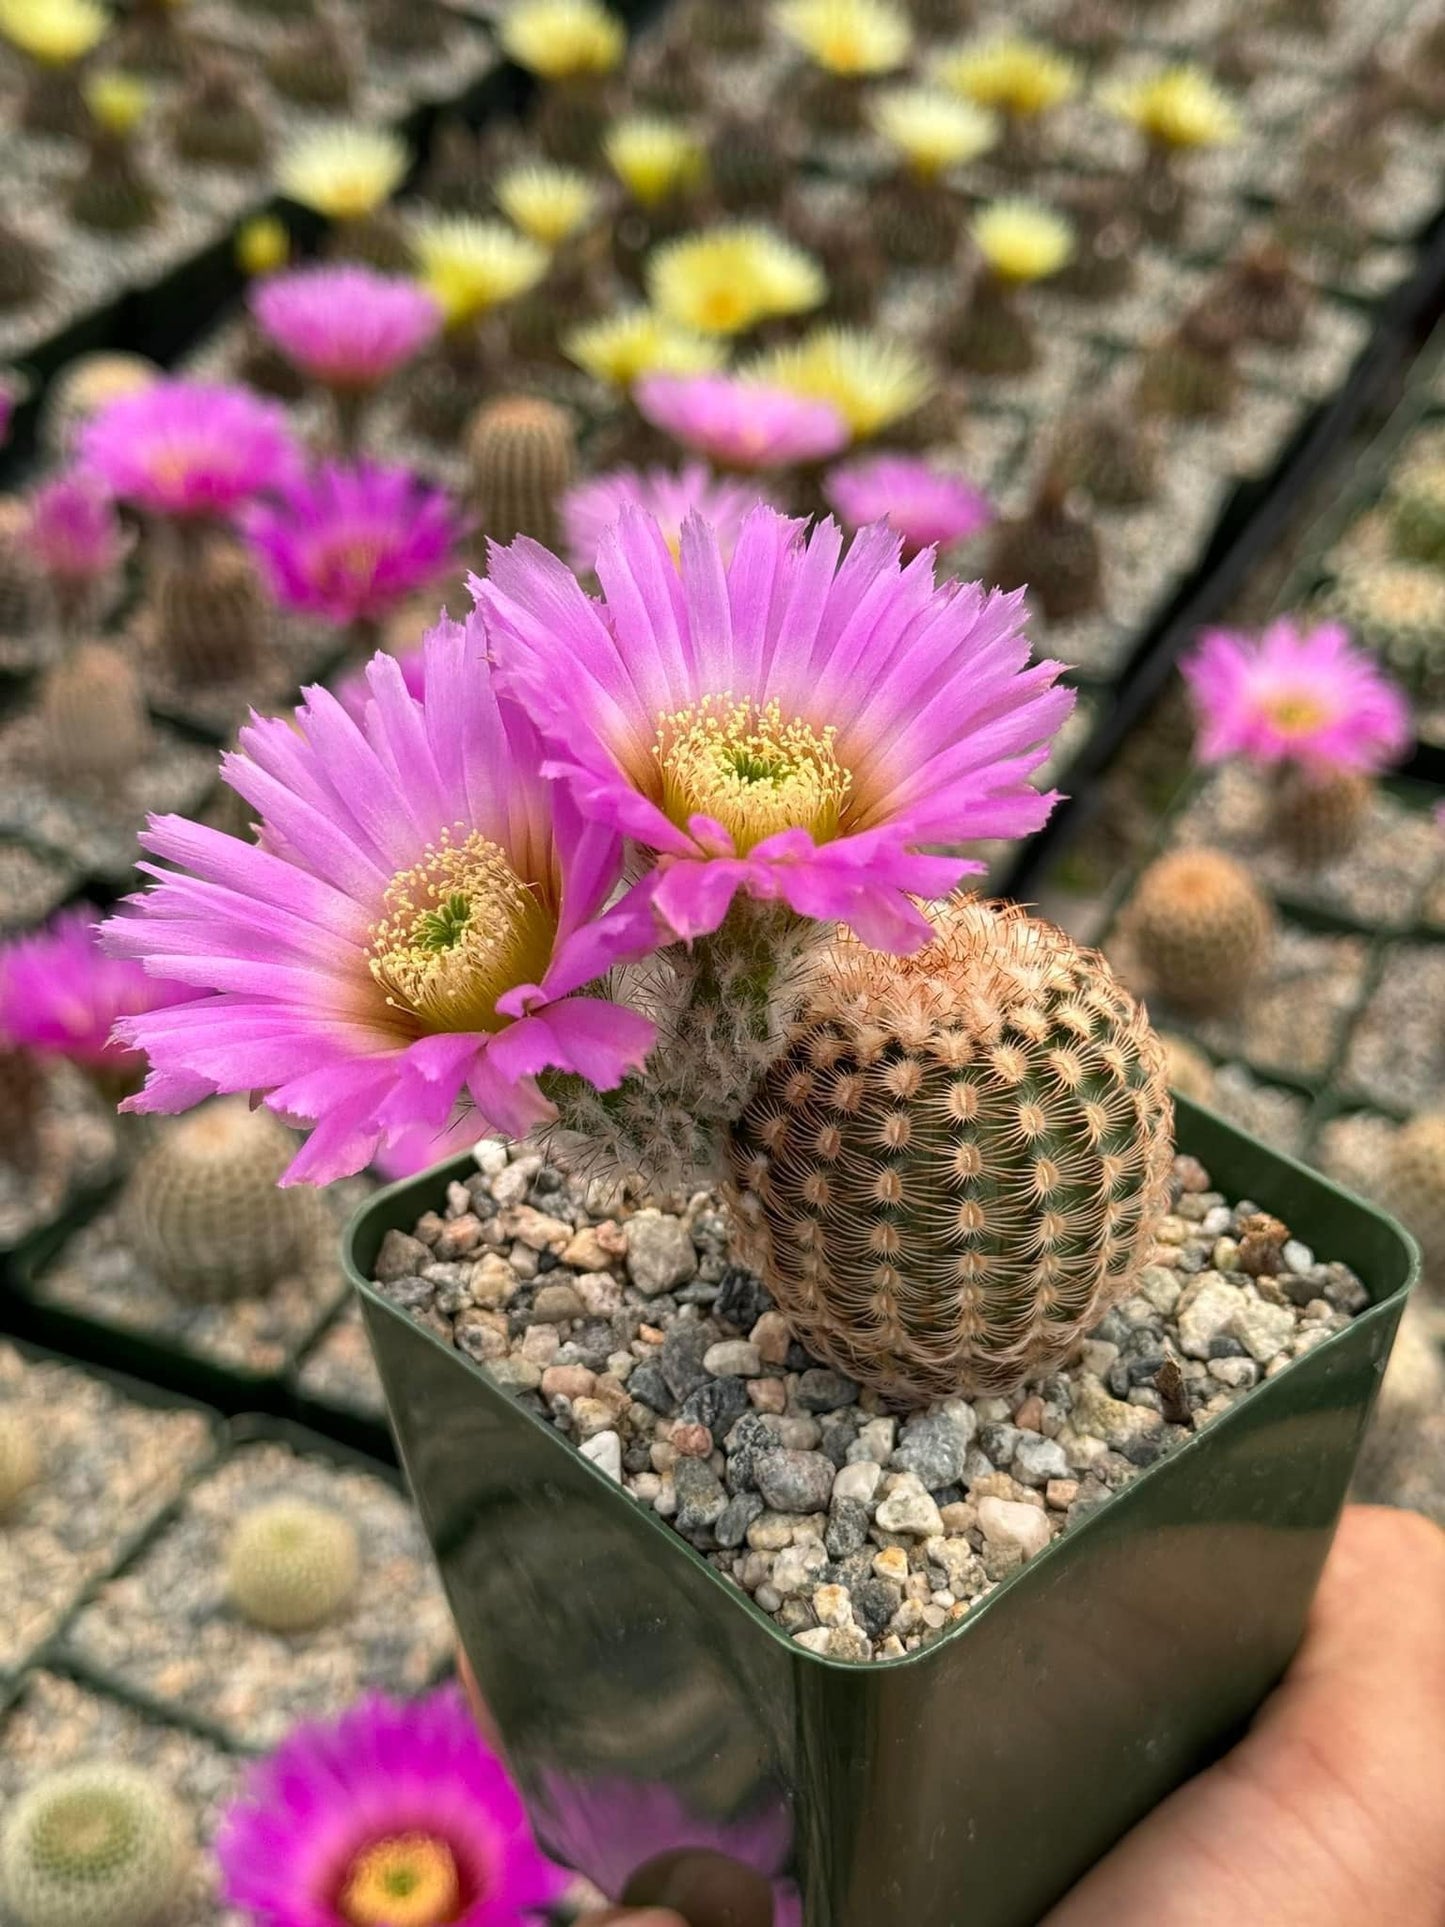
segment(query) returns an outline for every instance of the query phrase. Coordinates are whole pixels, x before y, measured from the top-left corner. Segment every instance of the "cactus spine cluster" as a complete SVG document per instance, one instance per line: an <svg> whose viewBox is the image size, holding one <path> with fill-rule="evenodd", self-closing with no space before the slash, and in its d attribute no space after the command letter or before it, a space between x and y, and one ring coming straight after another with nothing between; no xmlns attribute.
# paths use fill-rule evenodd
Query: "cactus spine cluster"
<svg viewBox="0 0 1445 1927"><path fill-rule="evenodd" d="M561 406L540 396L505 396L481 408L466 435L473 494L484 532L493 542L506 543L518 535L530 536L550 549L558 546L560 501L575 479L577 464L576 430L571 414Z"/></svg>
<svg viewBox="0 0 1445 1927"><path fill-rule="evenodd" d="M961 1392L1000 1392L1056 1365L1128 1286L1147 1253L1168 1193L1172 1120L1162 1050L1143 1013L1100 958L1016 906L958 898L935 915L936 940L908 959L881 956L844 937L809 972L792 1041L766 1072L731 1136L730 1161L743 1248L809 1349L888 1398L911 1402Z"/></svg>
<svg viewBox="0 0 1445 1927"><path fill-rule="evenodd" d="M358 1582L360 1562L357 1534L349 1521L339 1514L302 1500L279 1497L246 1512L233 1529L224 1555L228 1595L234 1608L253 1625L279 1634L311 1630L334 1618L352 1598Z"/></svg>
<svg viewBox="0 0 1445 1927"><path fill-rule="evenodd" d="M150 1775L122 1762L98 1761L56 1770L29 1787L11 1807L0 1841L0 1896L18 1927L147 1927L167 1913L191 1862L192 1840L188 1821L172 1794Z"/></svg>
<svg viewBox="0 0 1445 1927"><path fill-rule="evenodd" d="M48 672L40 695L39 710L46 760L57 777L101 784L117 783L150 753L152 734L139 677L128 655L118 646L100 641L83 644Z"/></svg>
<svg viewBox="0 0 1445 1927"><path fill-rule="evenodd" d="M1445 1110L1421 1113L1398 1131L1392 1144L1386 1180L1388 1202L1419 1241L1427 1273L1437 1278L1445 1277Z"/></svg>
<svg viewBox="0 0 1445 1927"><path fill-rule="evenodd" d="M34 1426L19 1409L0 1409L0 1522L40 1477L41 1461Z"/></svg>
<svg viewBox="0 0 1445 1927"><path fill-rule="evenodd" d="M1229 856L1210 848L1187 848L1158 857L1141 875L1123 919L1127 934L1152 985L1171 1002L1187 1009L1214 1010L1232 1006L1263 968L1273 945L1274 911L1245 868Z"/></svg>
<svg viewBox="0 0 1445 1927"><path fill-rule="evenodd" d="M1392 478L1390 507L1392 543L1398 556L1407 561L1445 568L1445 435L1437 432L1417 438Z"/></svg>
<svg viewBox="0 0 1445 1927"><path fill-rule="evenodd" d="M265 1110L251 1110L244 1098L215 1099L165 1129L138 1162L128 1183L122 1206L125 1233L133 1249L165 1284L186 1299L221 1300L260 1294L308 1256L317 1233L317 1199L303 1189L277 1189L277 1181L296 1149L289 1132Z"/></svg>

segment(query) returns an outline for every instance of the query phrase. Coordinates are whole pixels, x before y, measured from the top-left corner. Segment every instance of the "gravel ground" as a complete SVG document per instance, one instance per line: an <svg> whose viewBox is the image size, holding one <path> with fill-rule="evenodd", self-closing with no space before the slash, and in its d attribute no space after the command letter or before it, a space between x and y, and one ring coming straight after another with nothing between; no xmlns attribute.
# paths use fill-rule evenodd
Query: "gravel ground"
<svg viewBox="0 0 1445 1927"><path fill-rule="evenodd" d="M1445 1089L1445 944L1398 944L1387 953L1378 983L1352 1035L1341 1081L1354 1091L1389 1108L1411 1111L1438 1104Z"/></svg>
<svg viewBox="0 0 1445 1927"><path fill-rule="evenodd" d="M40 854L14 841L0 841L0 935L26 930L45 920L75 889L81 877L75 865L54 852Z"/></svg>
<svg viewBox="0 0 1445 1927"><path fill-rule="evenodd" d="M1228 1063L1217 1070L1208 1107L1271 1146L1290 1155L1299 1156L1305 1147L1311 1108L1310 1100L1296 1092L1255 1078L1245 1066Z"/></svg>
<svg viewBox="0 0 1445 1927"><path fill-rule="evenodd" d="M307 1400L373 1419L383 1419L386 1405L357 1303L351 1300L306 1355L296 1375L297 1389Z"/></svg>
<svg viewBox="0 0 1445 1927"><path fill-rule="evenodd" d="M1255 1279L1238 1269L1240 1221L1254 1206L1229 1206L1194 1159L1176 1161L1176 1205L1136 1294L1105 1316L1072 1366L1009 1398L952 1399L902 1420L794 1343L756 1275L727 1261L727 1223L714 1195L610 1217L602 1186L581 1187L528 1151L487 1140L477 1147L478 1174L449 1188L444 1215L426 1214L411 1235L390 1232L378 1257L379 1285L401 1306L485 1366L494 1379L550 1417L564 1437L664 1518L810 1650L844 1659L896 1658L951 1625L1027 1558L1289 1361L1342 1328L1367 1299L1355 1275L1290 1239L1278 1275Z"/></svg>
<svg viewBox="0 0 1445 1927"><path fill-rule="evenodd" d="M78 1617L67 1635L67 1651L153 1703L205 1722L237 1747L264 1749L275 1745L297 1719L337 1714L368 1687L408 1696L422 1691L440 1673L453 1648L451 1624L415 1510L394 1487L369 1473L335 1466L270 1441L244 1446L190 1489L177 1516L123 1575L109 1582ZM228 1532L244 1511L282 1494L343 1513L356 1528L361 1550L361 1578L350 1607L312 1632L272 1635L244 1621L228 1604L224 1560Z"/></svg>
<svg viewBox="0 0 1445 1927"><path fill-rule="evenodd" d="M56 1632L93 1582L108 1572L177 1495L185 1478L213 1449L207 1417L192 1410L154 1408L131 1402L103 1381L56 1363L27 1359L8 1345L0 1345L0 1414L18 1412L40 1451L40 1474L0 1524L0 1675L18 1672Z"/></svg>
<svg viewBox="0 0 1445 1927"><path fill-rule="evenodd" d="M194 1824L198 1848L180 1898L155 1923L155 1927L245 1927L244 1918L219 1902L215 1861L209 1851L221 1810L236 1790L238 1763L196 1735L151 1722L133 1710L68 1679L41 1671L31 1677L0 1727L0 1811L41 1775L64 1766L108 1758L154 1772L179 1800Z"/></svg>
<svg viewBox="0 0 1445 1927"><path fill-rule="evenodd" d="M71 1067L61 1064L47 1071L44 1104L34 1126L40 1139L36 1168L23 1171L0 1156L0 1251L14 1248L21 1240L54 1223L77 1198L104 1185L114 1173L119 1138L115 1114L101 1103L87 1081Z"/></svg>

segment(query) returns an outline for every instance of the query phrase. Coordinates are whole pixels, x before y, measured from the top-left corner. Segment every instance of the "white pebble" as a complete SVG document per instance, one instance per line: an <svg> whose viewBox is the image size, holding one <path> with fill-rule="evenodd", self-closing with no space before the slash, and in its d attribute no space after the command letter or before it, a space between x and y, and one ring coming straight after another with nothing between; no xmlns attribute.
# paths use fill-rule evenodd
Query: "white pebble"
<svg viewBox="0 0 1445 1927"><path fill-rule="evenodd" d="M851 1499L866 1505L873 1500L882 1476L882 1467L872 1460L861 1460L842 1466L835 1476L832 1492L833 1500Z"/></svg>
<svg viewBox="0 0 1445 1927"><path fill-rule="evenodd" d="M989 1543L1003 1547L1017 1547L1025 1559L1034 1556L1048 1544L1052 1535L1047 1516L1043 1509L1019 1502L992 1497L986 1497L978 1501L979 1525Z"/></svg>
<svg viewBox="0 0 1445 1927"><path fill-rule="evenodd" d="M801 1631L794 1635L795 1642L810 1652L820 1655L826 1654L832 1637L832 1628L822 1625Z"/></svg>
<svg viewBox="0 0 1445 1927"><path fill-rule="evenodd" d="M1313 1267L1315 1262L1313 1250L1297 1239L1290 1239L1283 1245L1282 1258L1287 1269L1297 1275L1307 1274Z"/></svg>
<svg viewBox="0 0 1445 1927"><path fill-rule="evenodd" d="M483 1137L472 1147L472 1156L480 1171L489 1178L495 1178L506 1168L508 1161L507 1147L504 1141L496 1138Z"/></svg>
<svg viewBox="0 0 1445 1927"><path fill-rule="evenodd" d="M600 1432L583 1442L580 1448L582 1456L590 1460L615 1481L621 1482L622 1472L622 1454L620 1438L615 1429Z"/></svg>

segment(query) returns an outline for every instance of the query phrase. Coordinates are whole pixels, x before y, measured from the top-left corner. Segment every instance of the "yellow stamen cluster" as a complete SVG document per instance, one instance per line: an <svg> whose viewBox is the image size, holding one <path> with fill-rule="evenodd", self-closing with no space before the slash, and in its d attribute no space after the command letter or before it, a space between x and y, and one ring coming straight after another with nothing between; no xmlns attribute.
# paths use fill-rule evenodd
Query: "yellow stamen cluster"
<svg viewBox="0 0 1445 1927"><path fill-rule="evenodd" d="M423 1833L411 1833L377 1841L359 1854L348 1869L339 1899L339 1911L349 1927L442 1927L456 1918L463 1900L460 1878L453 1853L445 1841Z"/></svg>
<svg viewBox="0 0 1445 1927"><path fill-rule="evenodd" d="M1012 283L1025 283L1043 279L1059 271L1072 256L1075 244L1073 226L1062 216L1038 203L1020 199L998 201L983 209L974 221L974 238L989 269L999 280Z"/></svg>
<svg viewBox="0 0 1445 1927"><path fill-rule="evenodd" d="M1261 699L1260 708L1271 724L1284 736L1310 736L1331 721L1331 708L1313 691L1296 688L1279 690Z"/></svg>
<svg viewBox="0 0 1445 1927"><path fill-rule="evenodd" d="M111 19L109 12L94 0L4 0L0 7L0 34L28 56L43 65L57 67L70 66L93 50L109 30Z"/></svg>
<svg viewBox="0 0 1445 1927"><path fill-rule="evenodd" d="M883 0L780 0L773 17L781 32L825 70L839 76L856 77L894 71L906 62L913 38L906 13Z"/></svg>
<svg viewBox="0 0 1445 1927"><path fill-rule="evenodd" d="M102 69L88 74L82 82L82 93L91 117L100 128L113 135L123 137L132 131L142 120L150 104L151 91L138 77L112 69Z"/></svg>
<svg viewBox="0 0 1445 1927"><path fill-rule="evenodd" d="M845 418L855 439L866 439L914 412L927 398L935 384L934 372L922 355L902 340L874 331L834 324L818 327L800 341L782 346L754 358L745 369L747 378L830 404Z"/></svg>
<svg viewBox="0 0 1445 1927"><path fill-rule="evenodd" d="M494 1009L498 998L515 985L538 981L546 972L555 931L547 909L535 889L522 881L503 850L477 832L458 827L427 848L418 864L392 878L383 900L384 914L370 932L368 967L392 1009L425 1032L495 1032L506 1023Z"/></svg>
<svg viewBox="0 0 1445 1927"><path fill-rule="evenodd" d="M785 719L776 700L762 705L715 695L659 720L655 750L662 781L661 808L682 828L698 813L715 819L727 830L738 853L742 855L767 838L790 827L804 827L819 843L835 836L852 777L835 756L833 727L818 730L797 718Z"/></svg>
<svg viewBox="0 0 1445 1927"><path fill-rule="evenodd" d="M281 156L276 171L276 184L282 194L328 219L359 220L375 212L397 189L405 175L410 155L401 138L387 130L343 121L299 137Z"/></svg>
<svg viewBox="0 0 1445 1927"><path fill-rule="evenodd" d="M681 329L649 308L639 307L619 311L573 328L562 337L562 348L567 357L595 378L625 391L650 373L695 374L711 372L721 367L725 353L718 341Z"/></svg>
<svg viewBox="0 0 1445 1927"><path fill-rule="evenodd" d="M464 215L436 215L420 218L410 230L410 242L418 263L419 277L441 306L445 327L458 328L483 317L498 306L530 289L540 280L548 264L548 252L536 242L500 222Z"/></svg>
<svg viewBox="0 0 1445 1927"><path fill-rule="evenodd" d="M971 162L995 144L999 133L998 120L989 110L933 87L907 86L884 90L869 103L869 120L880 137L896 150L909 170L920 179L935 180L950 169Z"/></svg>
<svg viewBox="0 0 1445 1927"><path fill-rule="evenodd" d="M603 143L606 160L632 197L645 208L655 208L673 197L691 192L701 183L706 171L706 151L696 134L682 123L659 116L638 114L619 120L608 130Z"/></svg>
<svg viewBox="0 0 1445 1927"><path fill-rule="evenodd" d="M983 106L993 108L1019 119L1032 119L1077 93L1081 79L1076 64L1049 47L1020 35L1005 35L977 41L944 52L934 67L938 78L948 89Z"/></svg>
<svg viewBox="0 0 1445 1927"><path fill-rule="evenodd" d="M820 305L828 292L825 276L816 260L764 224L741 222L720 225L706 232L682 237L655 249L647 262L647 286L652 302L669 320L703 335L728 336L745 332L764 320L808 311Z"/></svg>
<svg viewBox="0 0 1445 1927"><path fill-rule="evenodd" d="M552 251L588 226L594 219L599 205L599 185L577 170L543 161L512 166L495 182L495 199L512 224L533 241Z"/></svg>
<svg viewBox="0 0 1445 1927"><path fill-rule="evenodd" d="M619 67L626 47L626 33L620 20L596 0L519 0L504 17L499 35L503 49L517 64L546 79L559 80L607 74Z"/></svg>
<svg viewBox="0 0 1445 1927"><path fill-rule="evenodd" d="M1233 103L1202 69L1181 63L1139 80L1119 82L1100 91L1101 105L1134 124L1153 143L1173 149L1234 143L1241 135L1241 122Z"/></svg>
<svg viewBox="0 0 1445 1927"><path fill-rule="evenodd" d="M249 277L257 277L276 272L287 264L290 254L290 236L285 224L273 215L257 215L242 223L236 235L235 254L237 262L243 273Z"/></svg>

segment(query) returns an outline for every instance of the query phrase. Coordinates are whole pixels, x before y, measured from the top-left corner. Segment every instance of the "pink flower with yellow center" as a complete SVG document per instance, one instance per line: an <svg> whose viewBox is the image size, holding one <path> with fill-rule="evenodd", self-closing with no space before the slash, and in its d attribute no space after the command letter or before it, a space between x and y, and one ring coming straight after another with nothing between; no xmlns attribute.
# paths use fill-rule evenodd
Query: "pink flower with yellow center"
<svg viewBox="0 0 1445 1927"><path fill-rule="evenodd" d="M1257 639L1224 630L1208 631L1181 665L1199 719L1198 760L1211 764L1237 755L1262 764L1297 764L1319 772L1376 773L1398 760L1410 743L1411 727L1407 700L1369 654L1353 645L1344 627L1330 622L1305 631L1287 617L1270 624Z"/></svg>
<svg viewBox="0 0 1445 1927"><path fill-rule="evenodd" d="M747 513L763 498L757 486L737 479L715 476L702 461L691 461L675 472L658 466L649 469L621 468L595 476L573 487L562 500L562 515L572 567L585 573L593 567L602 534L618 520L624 507L631 506L655 517L674 555L680 550L682 524L693 511L716 528L724 556L730 556Z"/></svg>
<svg viewBox="0 0 1445 1927"><path fill-rule="evenodd" d="M105 926L110 949L211 994L183 1007L136 1018L120 1027L126 1043L148 1055L151 1075L131 1109L173 1113L216 1093L259 1093L276 1112L313 1127L286 1180L323 1182L362 1169L386 1144L415 1129L443 1132L470 1104L478 1127L520 1136L552 1114L536 1078L557 1069L610 1089L647 1056L653 1027L633 1012L587 990L617 962L656 947L655 919L638 891L602 914L621 872L617 833L582 818L567 792L541 775L542 747L527 717L495 689L478 624L441 621L425 640L424 700L414 699L395 660L379 654L368 668L368 698L358 717L325 689L311 689L294 721L253 719L222 766L225 779L260 817L257 843L174 817L153 819L142 843L159 862L140 865L156 882Z"/></svg>
<svg viewBox="0 0 1445 1927"><path fill-rule="evenodd" d="M967 538L994 520L994 511L987 497L965 480L918 457L880 453L833 469L825 479L824 494L847 526L857 529L874 522L885 522L903 538L904 555L911 556L930 546L944 547Z"/></svg>
<svg viewBox="0 0 1445 1927"><path fill-rule="evenodd" d="M80 466L93 470L119 500L155 515L184 519L229 517L247 501L285 483L299 469L301 456L282 407L239 386L169 377L115 398L82 426L79 439Z"/></svg>
<svg viewBox="0 0 1445 1927"><path fill-rule="evenodd" d="M1053 661L1029 666L1019 595L986 594L980 585L936 584L929 556L901 565L898 536L876 526L861 532L841 561L842 532L829 520L804 540L796 524L763 505L749 513L729 562L713 529L694 515L685 523L677 562L656 522L629 508L603 537L596 565L604 599L591 600L561 562L526 540L492 552L488 581L474 583L502 683L529 710L548 744L547 773L565 783L585 815L657 853L657 872L643 884L670 930L688 940L719 928L736 894L782 901L804 916L844 922L872 947L909 951L932 934L914 899L944 895L979 863L926 850L1037 830L1056 801L1028 784L1073 701Z"/></svg>
<svg viewBox="0 0 1445 1927"><path fill-rule="evenodd" d="M825 460L841 451L852 438L847 423L833 404L727 374L678 375L659 373L643 377L633 389L633 398L644 418L687 448L728 469L748 472L780 469Z"/></svg>
<svg viewBox="0 0 1445 1927"><path fill-rule="evenodd" d="M286 358L304 375L326 388L364 394L376 389L429 345L441 331L441 308L432 295L408 277L385 274L359 264L314 264L272 276L254 286L248 301L259 326Z"/></svg>
<svg viewBox="0 0 1445 1927"><path fill-rule="evenodd" d="M253 1768L224 1818L217 1845L226 1899L260 1927L517 1927L540 1916L561 1895L567 1876L541 1854L532 1837L522 1802L501 1760L485 1745L459 1691L449 1687L409 1706L370 1695L333 1722L298 1725L270 1759Z"/></svg>

